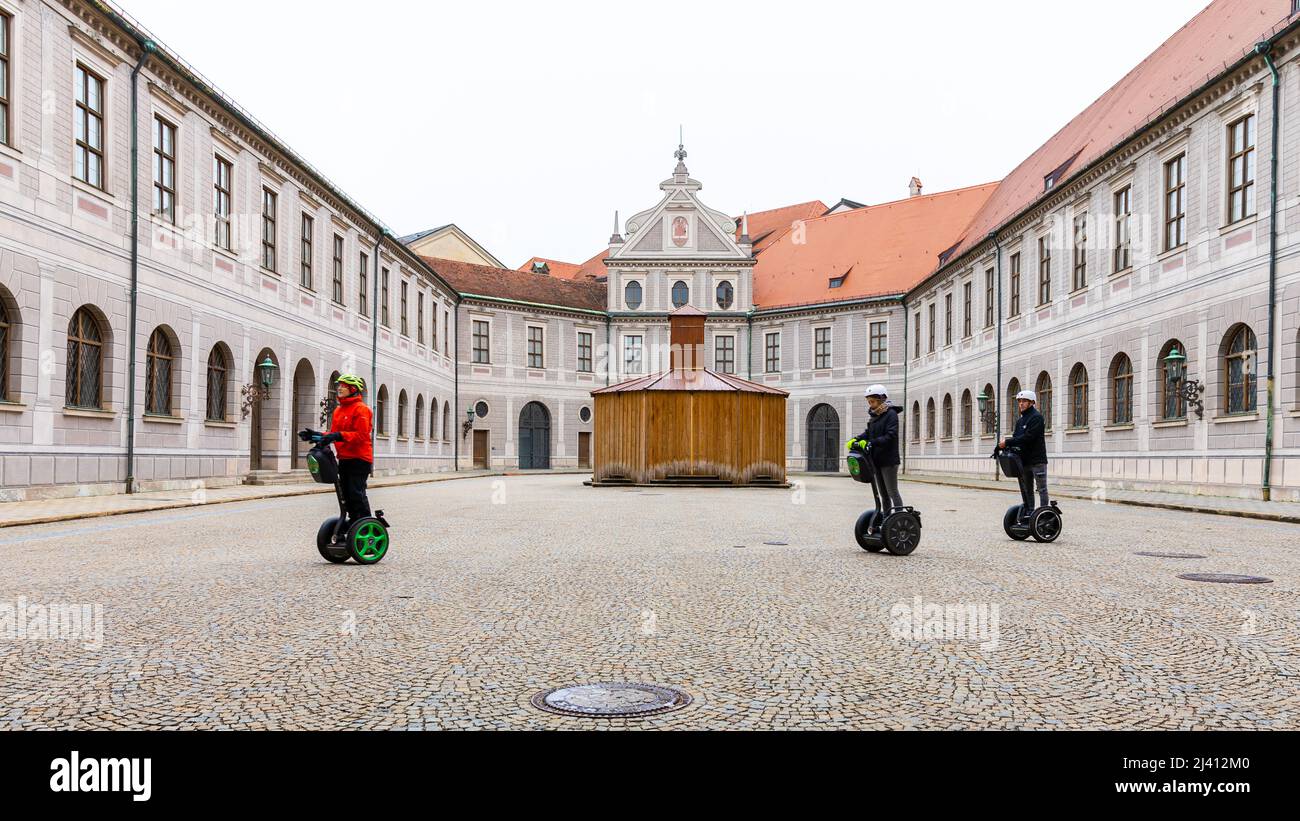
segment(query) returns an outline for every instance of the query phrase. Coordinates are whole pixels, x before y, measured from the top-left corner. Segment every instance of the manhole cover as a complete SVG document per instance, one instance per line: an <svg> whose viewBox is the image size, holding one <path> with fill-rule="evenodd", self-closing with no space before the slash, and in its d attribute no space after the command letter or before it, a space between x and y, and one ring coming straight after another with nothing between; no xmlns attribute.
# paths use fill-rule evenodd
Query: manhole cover
<svg viewBox="0 0 1300 821"><path fill-rule="evenodd" d="M1165 558L1176 559L1204 559L1208 556L1198 554L1182 553L1148 552L1136 552L1134 555L1145 557Z"/></svg>
<svg viewBox="0 0 1300 821"><path fill-rule="evenodd" d="M1272 583L1273 580L1264 577L1230 574L1200 573L1178 575L1178 578L1189 581L1231 584L1263 584Z"/></svg>
<svg viewBox="0 0 1300 821"><path fill-rule="evenodd" d="M650 716L679 709L691 704L691 697L685 693L674 689L653 685L633 683L597 683L548 690L534 695L530 702L539 709L564 716L604 718Z"/></svg>

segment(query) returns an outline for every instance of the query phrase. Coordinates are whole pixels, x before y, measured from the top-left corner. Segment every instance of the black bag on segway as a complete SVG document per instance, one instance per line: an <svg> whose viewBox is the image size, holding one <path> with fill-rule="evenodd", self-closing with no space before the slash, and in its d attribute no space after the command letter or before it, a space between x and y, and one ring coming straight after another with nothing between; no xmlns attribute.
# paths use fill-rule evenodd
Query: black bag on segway
<svg viewBox="0 0 1300 821"><path fill-rule="evenodd" d="M999 450L996 457L1000 468L1004 475L1009 478L1020 478L1023 471L1023 465L1020 455L1013 451L1004 449Z"/></svg>
<svg viewBox="0 0 1300 821"><path fill-rule="evenodd" d="M855 481L870 484L875 466L871 463L869 453L860 445L856 443L847 456L847 463L850 475Z"/></svg>
<svg viewBox="0 0 1300 821"><path fill-rule="evenodd" d="M338 476L338 463L332 448L326 444L318 444L309 451L307 458L307 466L315 482L332 485L336 483Z"/></svg>

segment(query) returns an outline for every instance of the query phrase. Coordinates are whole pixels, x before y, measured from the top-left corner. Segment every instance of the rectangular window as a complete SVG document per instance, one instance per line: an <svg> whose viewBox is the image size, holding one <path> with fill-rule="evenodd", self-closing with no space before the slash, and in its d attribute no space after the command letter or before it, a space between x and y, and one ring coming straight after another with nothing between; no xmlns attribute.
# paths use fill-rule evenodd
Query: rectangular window
<svg viewBox="0 0 1300 821"><path fill-rule="evenodd" d="M408 315L408 282L404 280L400 282L400 312L399 316L400 324L400 332L402 336L409 336ZM384 271L385 277L387 276L387 271Z"/></svg>
<svg viewBox="0 0 1300 821"><path fill-rule="evenodd" d="M10 132L11 66L10 56L11 52L11 17L0 11L0 143L12 146L12 136Z"/></svg>
<svg viewBox="0 0 1300 821"><path fill-rule="evenodd" d="M888 364L887 322L874 322L870 324L869 341L869 365L883 365Z"/></svg>
<svg viewBox="0 0 1300 821"><path fill-rule="evenodd" d="M589 373L593 372L593 334L589 332L579 332L577 336L577 371L584 373Z"/></svg>
<svg viewBox="0 0 1300 821"><path fill-rule="evenodd" d="M313 269L314 219L304 212L301 219L301 285L308 289L313 289Z"/></svg>
<svg viewBox="0 0 1300 821"><path fill-rule="evenodd" d="M341 305L344 304L344 238L335 234L333 240L332 295L333 301Z"/></svg>
<svg viewBox="0 0 1300 821"><path fill-rule="evenodd" d="M971 337L973 330L973 282L966 282L963 287L963 338Z"/></svg>
<svg viewBox="0 0 1300 821"><path fill-rule="evenodd" d="M1040 237L1038 241L1039 261L1039 283L1038 306L1045 305L1051 301L1051 250L1049 237Z"/></svg>
<svg viewBox="0 0 1300 821"><path fill-rule="evenodd" d="M451 329L448 312L444 310L443 314L444 318L444 337L443 341L444 349L444 355L449 357L449 343L451 335Z"/></svg>
<svg viewBox="0 0 1300 821"><path fill-rule="evenodd" d="M735 336L715 336L715 370L720 373L727 374L734 374L735 362Z"/></svg>
<svg viewBox="0 0 1300 821"><path fill-rule="evenodd" d="M76 95L74 130L74 175L79 180L100 189L104 189L104 111L103 106L104 80L78 62L75 75Z"/></svg>
<svg viewBox="0 0 1300 821"><path fill-rule="evenodd" d="M945 295L945 346L951 346L953 342L953 295L950 293Z"/></svg>
<svg viewBox="0 0 1300 821"><path fill-rule="evenodd" d="M359 313L363 316L368 318L370 315L368 307L368 256L364 253L359 253L359 275L358 279L359 301Z"/></svg>
<svg viewBox="0 0 1300 821"><path fill-rule="evenodd" d="M624 336L624 374L642 374L642 336Z"/></svg>
<svg viewBox="0 0 1300 821"><path fill-rule="evenodd" d="M780 333L767 333L765 339L765 373L780 373Z"/></svg>
<svg viewBox="0 0 1300 821"><path fill-rule="evenodd" d="M922 354L921 330L922 316L919 311L915 313L914 324L914 333L915 337L914 348L914 358L920 358Z"/></svg>
<svg viewBox="0 0 1300 821"><path fill-rule="evenodd" d="M932 303L928 307L928 353L934 353L936 349L937 327L937 308L936 304Z"/></svg>
<svg viewBox="0 0 1300 821"><path fill-rule="evenodd" d="M431 312L432 330L430 346L435 353L438 347L438 306L435 301L431 306Z"/></svg>
<svg viewBox="0 0 1300 821"><path fill-rule="evenodd" d="M818 370L823 370L831 368L831 328L819 328L815 330L815 357L814 368Z"/></svg>
<svg viewBox="0 0 1300 821"><path fill-rule="evenodd" d="M424 312L424 295L422 291L417 293L417 344L424 345L425 339Z"/></svg>
<svg viewBox="0 0 1300 821"><path fill-rule="evenodd" d="M540 369L545 367L544 358L544 328L535 326L529 326L527 344L527 367Z"/></svg>
<svg viewBox="0 0 1300 821"><path fill-rule="evenodd" d="M385 327L389 327L389 269L383 268L381 274L381 283L380 306L381 317L380 322Z"/></svg>
<svg viewBox="0 0 1300 821"><path fill-rule="evenodd" d="M1117 273L1128 269L1131 265L1131 187L1127 186L1114 193L1115 245L1113 256L1113 272Z"/></svg>
<svg viewBox="0 0 1300 821"><path fill-rule="evenodd" d="M995 269L991 268L986 270L986 281L985 324L984 328L992 328L995 320Z"/></svg>
<svg viewBox="0 0 1300 821"><path fill-rule="evenodd" d="M216 246L227 251L232 250L231 208L233 192L233 164L218 156L214 156L214 200L213 207L215 224L214 237Z"/></svg>
<svg viewBox="0 0 1300 821"><path fill-rule="evenodd" d="M1074 224L1074 244L1072 290L1077 291L1087 287L1087 214L1077 217Z"/></svg>
<svg viewBox="0 0 1300 821"><path fill-rule="evenodd" d="M274 192L268 189L264 189L263 194L262 233L262 267L272 272L276 272L276 242L278 197Z"/></svg>
<svg viewBox="0 0 1300 821"><path fill-rule="evenodd" d="M174 225L176 221L175 204L176 127L161 117L155 117L153 140L154 163L153 168L154 181L153 212ZM4 79L0 78L0 88Z"/></svg>
<svg viewBox="0 0 1300 821"><path fill-rule="evenodd" d="M1021 278L1020 253L1015 253L1010 258L1010 265L1011 269L1010 274L1010 298L1009 315L1014 317L1019 315L1020 311L1020 294Z"/></svg>
<svg viewBox="0 0 1300 821"><path fill-rule="evenodd" d="M1164 250L1169 251L1186 243L1185 227L1186 215L1185 206L1186 155L1182 154L1164 164L1165 216Z"/></svg>
<svg viewBox="0 0 1300 821"><path fill-rule="evenodd" d="M1228 140L1229 150L1228 167L1229 185L1228 218L1229 223L1234 223L1255 214L1254 199L1255 165L1255 115L1248 115L1228 126Z"/></svg>
<svg viewBox="0 0 1300 821"><path fill-rule="evenodd" d="M489 322L480 320L474 320L472 331L473 362L477 364L490 364L489 343Z"/></svg>

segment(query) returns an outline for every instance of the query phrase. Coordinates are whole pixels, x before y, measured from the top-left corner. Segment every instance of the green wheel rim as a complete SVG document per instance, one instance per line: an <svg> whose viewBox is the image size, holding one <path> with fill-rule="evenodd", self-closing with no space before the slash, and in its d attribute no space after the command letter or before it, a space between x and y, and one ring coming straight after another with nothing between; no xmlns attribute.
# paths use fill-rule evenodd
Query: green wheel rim
<svg viewBox="0 0 1300 821"><path fill-rule="evenodd" d="M366 561L376 561L385 554L388 544L388 534L381 524L374 522L369 522L362 525L358 530L353 539L353 547L357 556Z"/></svg>

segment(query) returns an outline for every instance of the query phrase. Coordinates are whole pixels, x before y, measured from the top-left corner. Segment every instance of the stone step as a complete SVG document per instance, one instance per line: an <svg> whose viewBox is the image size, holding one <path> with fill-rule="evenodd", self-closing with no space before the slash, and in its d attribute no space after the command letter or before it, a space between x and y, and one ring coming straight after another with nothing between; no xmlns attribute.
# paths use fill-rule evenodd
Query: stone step
<svg viewBox="0 0 1300 821"><path fill-rule="evenodd" d="M311 474L305 469L298 469L286 472L264 470L252 471L245 476L245 484L257 486L269 486L295 484L313 481Z"/></svg>

